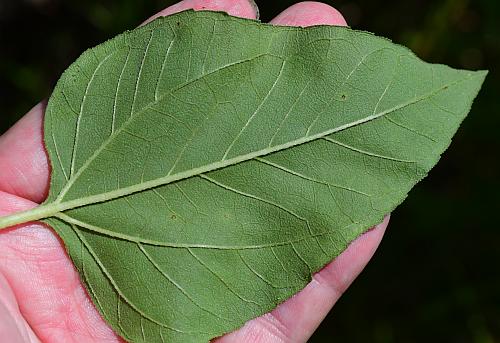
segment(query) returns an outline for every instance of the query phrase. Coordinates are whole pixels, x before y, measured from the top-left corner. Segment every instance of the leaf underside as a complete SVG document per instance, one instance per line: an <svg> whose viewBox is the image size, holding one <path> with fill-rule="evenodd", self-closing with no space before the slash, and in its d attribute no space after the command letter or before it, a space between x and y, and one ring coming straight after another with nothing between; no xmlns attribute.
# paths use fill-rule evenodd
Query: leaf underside
<svg viewBox="0 0 500 343"><path fill-rule="evenodd" d="M98 310L119 335L131 342L204 342L240 327L246 321L267 312L304 287L314 273L339 254L356 238L402 202L411 188L434 166L469 110L486 72L458 71L445 66L424 63L405 48L368 33L337 27L319 26L310 28L276 27L219 13L189 11L156 20L145 26L123 34L83 54L61 77L49 102L45 120L45 142L52 165L51 189L46 204L59 209L45 220L61 236Z"/></svg>

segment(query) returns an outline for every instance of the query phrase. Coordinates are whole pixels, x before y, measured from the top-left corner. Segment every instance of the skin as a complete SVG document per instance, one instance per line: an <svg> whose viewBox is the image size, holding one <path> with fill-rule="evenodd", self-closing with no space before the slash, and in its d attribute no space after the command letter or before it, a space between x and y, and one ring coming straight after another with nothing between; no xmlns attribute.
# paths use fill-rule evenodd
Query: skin
<svg viewBox="0 0 500 343"><path fill-rule="evenodd" d="M49 227L34 223L0 231L0 337L9 342L122 342L101 317L87 295L61 241ZM238 342L306 342L342 294L363 269L373 255L381 240L388 223L388 216L384 222L359 237L338 257L313 276L313 280L303 290L271 312L248 322L240 329L215 340L219 343ZM41 101L0 139L0 216L35 207L46 198L49 186L50 168L42 141L42 121L46 103ZM315 2L302 2L288 8L270 22L274 24L304 26L323 24L334 25L347 25L341 14L330 6ZM256 6L247 0L184 0L158 13L145 22L189 8L224 11L232 15L248 18L256 18Z"/></svg>

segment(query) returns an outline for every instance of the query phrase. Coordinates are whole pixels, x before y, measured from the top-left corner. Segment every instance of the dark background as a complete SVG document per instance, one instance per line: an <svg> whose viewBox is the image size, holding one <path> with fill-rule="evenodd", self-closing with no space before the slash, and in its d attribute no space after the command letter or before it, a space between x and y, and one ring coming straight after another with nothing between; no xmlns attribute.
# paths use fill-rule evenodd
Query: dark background
<svg viewBox="0 0 500 343"><path fill-rule="evenodd" d="M364 272L342 298L311 340L315 342L460 342L488 343L500 342L500 231L497 216L500 212L499 151L500 114L498 108L500 93L500 0L376 1L325 1L340 9L352 27L377 33L409 47L426 61L444 63L459 68L491 70L486 83L452 145L430 176L413 190L407 201L393 213L389 230L378 252ZM175 1L135 0L79 1L45 0L0 0L0 134L41 99L47 97L60 74L84 50L139 24L146 18ZM267 21L296 1L263 1L258 1L262 21Z"/></svg>

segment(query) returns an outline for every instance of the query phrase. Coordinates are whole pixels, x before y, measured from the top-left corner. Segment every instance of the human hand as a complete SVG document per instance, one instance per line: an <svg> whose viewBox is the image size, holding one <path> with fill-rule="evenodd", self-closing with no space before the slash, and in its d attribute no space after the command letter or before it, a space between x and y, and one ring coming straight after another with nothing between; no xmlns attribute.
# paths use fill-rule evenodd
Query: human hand
<svg viewBox="0 0 500 343"><path fill-rule="evenodd" d="M31 224L0 231L0 337L7 342L121 342L99 314L86 293L62 243L51 229L40 224ZM342 293L360 272L372 256L382 237L388 222L387 218L383 223L354 241L347 250L314 276L310 284L303 290L268 314L248 322L245 326L234 332L216 340L218 342L303 342L309 338ZM0 139L0 216L34 207L45 198L48 190L50 169L42 141L42 119L46 103L41 103L35 107ZM330 6L313 2L304 2L289 8L272 20L273 24L304 26L323 24L346 25L342 16ZM256 18L256 10L248 0L230 0L208 1L185 0L166 9L149 19L191 8L224 11L236 16Z"/></svg>

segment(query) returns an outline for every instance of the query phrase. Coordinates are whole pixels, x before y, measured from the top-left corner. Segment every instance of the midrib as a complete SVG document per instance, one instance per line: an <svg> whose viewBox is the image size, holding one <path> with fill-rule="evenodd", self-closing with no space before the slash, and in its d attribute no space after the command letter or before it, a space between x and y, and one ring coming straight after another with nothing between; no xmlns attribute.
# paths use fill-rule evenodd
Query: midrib
<svg viewBox="0 0 500 343"><path fill-rule="evenodd" d="M314 135L301 137L301 138L282 144L266 148L228 159L223 159L219 161L202 166L138 184L108 192L69 201L60 203L61 212L71 209L97 203L104 202L160 186L192 177L198 175L213 171L244 162L249 160L313 141L343 130L371 121L389 114L406 107L424 100L451 86L461 82L470 77L467 77L442 86L431 92L381 112L367 116L363 118L322 132Z"/></svg>
<svg viewBox="0 0 500 343"><path fill-rule="evenodd" d="M108 192L63 202L54 202L42 205L29 211L18 213L8 217L0 218L0 229L10 226L55 216L59 213L69 210L93 204L101 203L178 181L240 163L299 145L313 141L337 132L354 127L361 124L366 123L427 99L448 88L471 78L475 74L470 74L463 78L447 84L435 90L386 110L340 126L322 132L314 135L307 136L282 144L252 152L229 159L219 161L195 168L127 187Z"/></svg>

